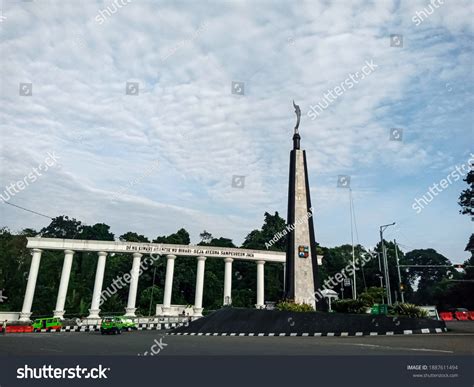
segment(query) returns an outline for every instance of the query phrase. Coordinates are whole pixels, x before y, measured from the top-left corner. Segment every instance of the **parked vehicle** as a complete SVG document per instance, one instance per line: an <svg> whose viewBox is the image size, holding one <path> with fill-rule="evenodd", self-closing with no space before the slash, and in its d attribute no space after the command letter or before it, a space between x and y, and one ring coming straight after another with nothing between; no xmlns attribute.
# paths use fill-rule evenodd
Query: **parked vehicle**
<svg viewBox="0 0 474 387"><path fill-rule="evenodd" d="M420 306L420 308L426 311L428 315L427 317L432 319L439 320L440 320L440 317L437 310L436 306Z"/></svg>
<svg viewBox="0 0 474 387"><path fill-rule="evenodd" d="M123 329L126 330L137 330L137 326L135 322L131 319L126 317L120 317L120 318L122 322Z"/></svg>
<svg viewBox="0 0 474 387"><path fill-rule="evenodd" d="M105 317L102 319L100 331L101 331L102 336L104 334L121 334L123 327L122 319L119 317Z"/></svg>
<svg viewBox="0 0 474 387"><path fill-rule="evenodd" d="M32 323L33 331L37 332L43 329L47 329L45 330L49 331L52 329L61 329L62 325L62 322L60 318L55 317L52 317L48 318L43 318L34 320L33 325Z"/></svg>

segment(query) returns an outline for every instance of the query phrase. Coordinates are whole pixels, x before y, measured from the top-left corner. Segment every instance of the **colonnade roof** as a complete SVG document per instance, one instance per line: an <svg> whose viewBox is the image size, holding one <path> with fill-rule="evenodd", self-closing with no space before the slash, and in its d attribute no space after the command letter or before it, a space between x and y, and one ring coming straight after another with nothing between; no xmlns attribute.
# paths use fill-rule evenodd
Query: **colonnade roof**
<svg viewBox="0 0 474 387"><path fill-rule="evenodd" d="M27 247L32 249L53 250L92 251L98 252L102 251L110 253L134 253L167 255L186 256L204 256L208 258L231 258L240 260L278 262L284 263L286 260L286 253L267 250L259 250L205 246L152 243L109 241L85 240L50 238L32 237L28 237Z"/></svg>

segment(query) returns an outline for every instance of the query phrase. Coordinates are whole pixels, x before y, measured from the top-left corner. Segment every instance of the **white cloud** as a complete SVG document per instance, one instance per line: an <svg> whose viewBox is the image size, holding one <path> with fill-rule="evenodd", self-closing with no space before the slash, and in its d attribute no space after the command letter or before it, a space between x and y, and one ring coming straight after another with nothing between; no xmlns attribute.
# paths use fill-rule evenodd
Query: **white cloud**
<svg viewBox="0 0 474 387"><path fill-rule="evenodd" d="M340 198L333 193L337 174L351 174L359 207L366 209L360 215L383 223L380 210L365 203L382 203L391 186L418 187L423 179L437 179L431 167L453 165L467 150L464 141L445 142L452 134L472 130L467 121L469 101L462 86L471 76L472 51L464 35L472 30L468 3L444 5L418 27L410 19L425 2L305 2L276 4L239 2L178 7L169 2L163 4L132 2L100 25L93 19L106 2L55 4L51 2L5 3L3 14L8 18L2 22L1 95L2 166L0 176L3 185L22 176L51 149L62 155L62 168L18 197L18 203L55 216L65 212L89 223L105 221L118 234L132 229L154 238L188 224L195 241L202 228L241 242L247 231L260 226L264 210L286 212L288 160L294 116L291 104L293 97L304 111L371 58L378 66L377 70L344 94L314 122L303 116L301 127L302 143L307 152L314 203L323 202L327 209L338 208ZM330 211L321 208L322 215L316 222L323 238L320 243L346 243L350 235L340 233ZM2 224L17 228L44 225L44 220L2 205ZM132 188L123 199L112 203L108 198L140 174L152 160L161 162L157 171ZM410 227L429 227L432 235L449 235L460 243L447 249L453 254L464 249L464 235L455 234L442 224L435 227L420 219ZM412 211L407 204L394 197L384 216L393 217ZM387 141L389 127L404 127L405 141L401 144ZM33 82L33 97L18 97L18 82ZM401 49L388 46L390 33L403 33L405 46ZM245 81L245 97L230 94L231 81ZM140 82L139 96L125 95L125 82ZM235 189L230 185L233 175L246 175L245 189ZM371 243L377 236L372 223L362 232ZM161 58L178 46L164 62ZM453 129L446 129L450 122L457 122ZM431 100L438 93L440 100Z"/></svg>

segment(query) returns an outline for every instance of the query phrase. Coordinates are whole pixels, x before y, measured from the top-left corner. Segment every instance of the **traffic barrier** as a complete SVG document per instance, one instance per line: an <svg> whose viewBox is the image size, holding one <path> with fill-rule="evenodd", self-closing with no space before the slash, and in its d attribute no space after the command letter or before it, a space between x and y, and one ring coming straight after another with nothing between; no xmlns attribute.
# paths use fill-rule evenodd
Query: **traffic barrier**
<svg viewBox="0 0 474 387"><path fill-rule="evenodd" d="M470 311L468 312L470 320L474 320L474 311Z"/></svg>
<svg viewBox="0 0 474 387"><path fill-rule="evenodd" d="M457 320L459 320L464 321L469 319L469 316L467 312L455 312L455 316Z"/></svg>
<svg viewBox="0 0 474 387"><path fill-rule="evenodd" d="M6 333L28 333L33 332L33 328L32 326L18 325L7 325L6 329ZM0 332L3 333L3 329L0 325Z"/></svg>
<svg viewBox="0 0 474 387"><path fill-rule="evenodd" d="M9 333L21 333L23 330L23 326L19 326L11 325L6 327L6 332Z"/></svg>
<svg viewBox="0 0 474 387"><path fill-rule="evenodd" d="M453 316L452 312L440 312L439 314L441 319L444 321L451 321L453 320Z"/></svg>

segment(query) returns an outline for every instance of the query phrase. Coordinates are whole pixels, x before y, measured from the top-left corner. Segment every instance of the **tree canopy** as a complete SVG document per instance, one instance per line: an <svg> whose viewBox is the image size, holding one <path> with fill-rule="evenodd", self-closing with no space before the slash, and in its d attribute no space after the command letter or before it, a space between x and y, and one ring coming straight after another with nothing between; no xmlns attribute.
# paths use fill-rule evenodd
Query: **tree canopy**
<svg viewBox="0 0 474 387"><path fill-rule="evenodd" d="M38 232L30 227L14 234L6 228L0 228L0 289L7 298L0 305L0 310L21 311L31 259L30 251L26 247L26 237L38 236L55 238L101 240L114 241L115 237L106 223L87 225L78 220L64 216L58 216ZM446 268L410 268L402 271L402 281L405 285L405 300L421 304L436 304L444 306L462 306L473 308L472 302L465 294L473 294L473 282L457 283L452 279L474 279L473 269L467 269L465 274ZM97 252L75 252L65 307L68 316L87 316L91 300L97 261ZM63 252L45 250L41 263L33 306L34 315L51 315L55 305L64 257ZM162 303L166 268L166 258L158 259L140 275L137 301L138 313L148 315L151 302L153 314L157 303ZM256 301L256 267L254 262L235 260L233 266L232 302L234 306L253 307ZM172 302L176 304L193 304L196 275L196 259L192 257L180 257L175 262ZM207 259L205 271L203 306L208 310L220 308L223 303L224 264L221 260ZM251 249L266 249L266 244L286 227L285 221L276 211L273 215L265 211L262 227L249 232L240 247ZM317 247L317 253L323 256L323 264L320 268L321 283L352 263L352 245L345 244L337 247ZM376 255L356 271L357 293L380 294L378 259ZM281 263L266 263L265 268L265 300L278 302L282 298L284 270ZM405 253L398 251L400 264L431 264L450 265L449 260L432 249L418 249ZM131 268L130 254L108 254L103 289L107 288L115 279L129 272ZM103 313L123 313L128 298L128 287L120 289L101 306ZM155 237L152 242L189 245L191 240L188 230L181 228L174 233ZM201 246L236 247L232 239L221 236L216 237L205 229L200 235ZM395 246L393 242L385 241L390 271L390 278L394 295L398 290L398 277L396 269ZM150 239L133 231L128 231L116 239L123 241L148 243ZM270 245L269 250L286 251L286 235ZM355 256L360 259L365 253L365 249L359 245L355 247ZM352 297L350 287L345 287L344 298ZM342 296L340 287L335 290ZM473 257L466 263L473 264Z"/></svg>

